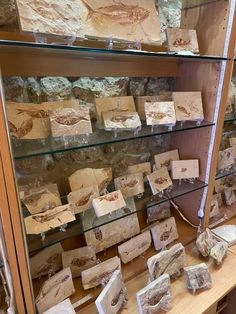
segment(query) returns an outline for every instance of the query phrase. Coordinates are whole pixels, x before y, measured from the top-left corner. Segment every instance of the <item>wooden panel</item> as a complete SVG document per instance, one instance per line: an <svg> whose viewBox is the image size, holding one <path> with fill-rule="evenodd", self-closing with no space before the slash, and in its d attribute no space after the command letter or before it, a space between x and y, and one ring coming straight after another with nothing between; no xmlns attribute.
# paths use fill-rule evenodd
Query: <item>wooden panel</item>
<svg viewBox="0 0 236 314"><path fill-rule="evenodd" d="M219 1L211 2L205 5L199 6L199 1L191 1L192 7L191 9L183 9L181 17L181 27L189 29L196 29L199 44L200 54L211 55L215 55L222 56L224 49L225 38L227 27L229 12L230 1L220 0Z"/></svg>

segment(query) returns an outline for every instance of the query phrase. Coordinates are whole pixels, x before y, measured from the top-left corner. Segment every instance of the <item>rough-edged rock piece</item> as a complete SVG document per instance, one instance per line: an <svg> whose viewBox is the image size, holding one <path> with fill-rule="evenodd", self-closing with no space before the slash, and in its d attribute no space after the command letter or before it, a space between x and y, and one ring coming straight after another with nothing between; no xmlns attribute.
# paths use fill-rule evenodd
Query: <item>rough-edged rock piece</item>
<svg viewBox="0 0 236 314"><path fill-rule="evenodd" d="M204 263L202 263L197 265L186 267L185 266L184 270L187 286L188 289L193 291L194 292L197 290L203 289L207 289L211 288L212 284L212 280L207 265Z"/></svg>
<svg viewBox="0 0 236 314"><path fill-rule="evenodd" d="M217 242L217 240L215 239L213 234L210 229L207 228L206 230L199 235L196 241L196 244L197 248L201 254L202 256L207 257L210 255L211 250L215 245Z"/></svg>
<svg viewBox="0 0 236 314"><path fill-rule="evenodd" d="M168 200L167 202L157 205L152 206L147 208L147 222L150 223L159 220L165 219L170 217L171 215L170 207L170 203Z"/></svg>
<svg viewBox="0 0 236 314"><path fill-rule="evenodd" d="M119 313L126 301L126 296L127 294L125 286L122 277L120 270L116 270L111 277L105 288L103 289L101 293L96 300L95 303L99 314L114 314Z"/></svg>
<svg viewBox="0 0 236 314"><path fill-rule="evenodd" d="M114 257L109 259L91 268L86 270L81 273L82 281L83 288L86 290L100 285L104 283L110 279L112 275L115 270L121 270L121 264L120 260L121 259L116 256Z"/></svg>
<svg viewBox="0 0 236 314"><path fill-rule="evenodd" d="M142 314L154 314L163 313L163 310L166 311L170 310L171 306L171 294L170 279L169 275L165 274L160 277L146 286L146 287L141 290L137 292L136 296L138 305L139 313Z"/></svg>
<svg viewBox="0 0 236 314"><path fill-rule="evenodd" d="M38 103L40 100L41 92L39 83L37 79L33 77L28 77L25 82L25 87L27 94L29 102L36 103Z"/></svg>
<svg viewBox="0 0 236 314"><path fill-rule="evenodd" d="M52 307L48 310L42 313L45 314L76 314L76 313L74 309L72 304L71 303L70 299L69 298Z"/></svg>
<svg viewBox="0 0 236 314"><path fill-rule="evenodd" d="M220 265L222 262L227 253L228 249L228 244L224 241L220 241L211 249L210 256L213 258L217 265Z"/></svg>
<svg viewBox="0 0 236 314"><path fill-rule="evenodd" d="M181 270L185 267L186 260L185 249L181 243L178 243L172 247L168 250L162 251L159 253L153 256L148 259L147 264L151 281L155 280L156 279L165 273L169 274L171 276L175 275L176 276L180 275Z"/></svg>
<svg viewBox="0 0 236 314"><path fill-rule="evenodd" d="M150 231L147 231L143 233L118 246L118 252L121 259L123 263L127 263L144 253L151 245L151 238Z"/></svg>
<svg viewBox="0 0 236 314"><path fill-rule="evenodd" d="M45 77L40 79L41 90L42 92L42 97L43 101L55 101L60 100L69 99L71 95L71 90L72 86L70 81L67 78L63 77Z"/></svg>
<svg viewBox="0 0 236 314"><path fill-rule="evenodd" d="M21 102L25 101L24 96L24 82L22 78L17 76L13 76L15 77L8 77L4 78L3 82L6 100L8 101L12 101Z"/></svg>

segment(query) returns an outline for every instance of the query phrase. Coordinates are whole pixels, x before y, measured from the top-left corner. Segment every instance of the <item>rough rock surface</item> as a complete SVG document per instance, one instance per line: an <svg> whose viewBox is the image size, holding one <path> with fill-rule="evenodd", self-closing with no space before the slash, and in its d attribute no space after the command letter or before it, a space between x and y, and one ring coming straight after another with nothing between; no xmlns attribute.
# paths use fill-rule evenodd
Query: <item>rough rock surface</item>
<svg viewBox="0 0 236 314"><path fill-rule="evenodd" d="M146 95L152 96L153 95L159 95L161 91L162 92L165 91L173 90L173 84L174 80L171 78L167 78L154 77L150 78L147 84L146 91Z"/></svg>
<svg viewBox="0 0 236 314"><path fill-rule="evenodd" d="M25 87L28 97L29 102L36 103L38 103L40 101L40 97L41 93L39 82L38 82L37 78L31 77L27 77L25 81Z"/></svg>
<svg viewBox="0 0 236 314"><path fill-rule="evenodd" d="M3 82L4 86L6 100L9 100L19 102L24 101L24 80L20 77L14 76L16 77L10 77L4 78Z"/></svg>
<svg viewBox="0 0 236 314"><path fill-rule="evenodd" d="M207 227L206 231L200 234L196 241L196 245L198 249L202 256L207 257L209 256L212 248L217 244L217 240L214 237L211 231Z"/></svg>
<svg viewBox="0 0 236 314"><path fill-rule="evenodd" d="M0 27L3 26L8 26L10 25L17 26L17 15L15 1L13 0L0 0Z"/></svg>
<svg viewBox="0 0 236 314"><path fill-rule="evenodd" d="M188 289L193 291L194 293L196 290L203 289L207 289L211 288L212 284L212 280L207 265L204 263L202 263L197 265L186 267L184 268L185 276L187 284Z"/></svg>
<svg viewBox="0 0 236 314"><path fill-rule="evenodd" d="M148 80L148 78L138 78L133 77L135 78L131 78L129 83L128 90L128 95L137 96L141 96L145 95L146 87Z"/></svg>
<svg viewBox="0 0 236 314"><path fill-rule="evenodd" d="M67 78L63 77L45 77L40 79L40 83L42 92L42 100L45 101L55 101L69 99L71 95L71 83Z"/></svg>
<svg viewBox="0 0 236 314"><path fill-rule="evenodd" d="M227 253L228 248L228 244L226 242L222 241L220 242L218 242L211 250L210 255L214 260L217 265L220 265L222 262Z"/></svg>

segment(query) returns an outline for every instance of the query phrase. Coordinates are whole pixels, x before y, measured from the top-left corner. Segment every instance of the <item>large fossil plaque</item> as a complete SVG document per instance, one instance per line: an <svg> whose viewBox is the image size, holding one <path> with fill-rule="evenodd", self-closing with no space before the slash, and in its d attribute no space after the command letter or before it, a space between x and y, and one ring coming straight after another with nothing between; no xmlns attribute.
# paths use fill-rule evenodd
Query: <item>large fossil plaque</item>
<svg viewBox="0 0 236 314"><path fill-rule="evenodd" d="M175 125L176 121L174 102L170 101L172 102L146 102L145 105L145 109L146 121L147 125Z"/></svg>
<svg viewBox="0 0 236 314"><path fill-rule="evenodd" d="M182 51L189 51L195 53L199 53L199 50L197 36L196 30L183 29L177 28L167 28L166 33L167 33L168 49L169 51L173 51L177 52Z"/></svg>
<svg viewBox="0 0 236 314"><path fill-rule="evenodd" d="M149 182L153 195L158 194L158 193L163 191L169 187L172 186L172 182L168 172L168 169L165 167L162 168L154 172L147 176Z"/></svg>
<svg viewBox="0 0 236 314"><path fill-rule="evenodd" d="M183 179L198 178L199 176L199 160L182 160L176 161L178 160L175 160L171 161L171 176L173 180L179 179Z"/></svg>
<svg viewBox="0 0 236 314"><path fill-rule="evenodd" d="M144 188L143 177L142 173L137 173L135 174L127 175L120 177L114 179L115 186L116 190L120 190L124 198L132 197L133 196L144 193Z"/></svg>

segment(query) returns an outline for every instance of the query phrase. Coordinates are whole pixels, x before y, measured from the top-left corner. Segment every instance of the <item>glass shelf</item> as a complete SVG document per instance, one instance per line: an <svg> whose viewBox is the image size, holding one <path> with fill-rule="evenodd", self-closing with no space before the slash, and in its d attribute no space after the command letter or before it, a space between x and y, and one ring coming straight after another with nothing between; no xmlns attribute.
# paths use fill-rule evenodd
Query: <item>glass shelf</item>
<svg viewBox="0 0 236 314"><path fill-rule="evenodd" d="M216 179L217 180L218 180L222 178L233 174L236 173L236 164L234 164L230 169L224 170L218 173L217 172Z"/></svg>
<svg viewBox="0 0 236 314"><path fill-rule="evenodd" d="M200 126L195 123L197 122L186 122L185 124L177 123L171 131L168 127L164 126L155 127L152 133L151 126L142 125L141 131L137 134L131 131L126 131L118 132L117 137L113 137L115 133L97 129L94 125L93 128L94 133L90 134L89 137L88 142L84 143L84 139L82 135L71 139L70 141L69 136L66 141L62 138L49 138L45 140L16 140L18 139L12 141L13 151L13 155L16 160L45 155L87 148L108 144L116 143L155 136L162 135L174 132L178 132L198 128L208 127L214 125L214 123L203 121Z"/></svg>
<svg viewBox="0 0 236 314"><path fill-rule="evenodd" d="M46 234L45 240L43 242L40 235L27 235L28 249L31 254L41 249L62 241L72 237L78 236L82 234L93 230L97 228L112 222L135 214L148 208L165 202L179 197L198 190L202 189L207 186L207 184L198 180L195 180L194 183L184 182L179 183L179 181L175 181L172 191L168 192L161 198L157 196L152 196L150 189L147 185L145 191L145 192L142 198L135 197L134 199L130 198L126 200L127 208L125 209L118 210L110 215L103 216L102 218L97 219L93 209L87 211L83 214L78 214L75 221L69 223L67 227L65 232L60 231L59 228L49 231Z"/></svg>
<svg viewBox="0 0 236 314"><path fill-rule="evenodd" d="M40 49L47 49L47 53L53 52L64 52L66 53L71 52L75 52L81 55L81 57L89 59L93 59L98 57L107 58L115 58L117 55L120 58L130 57L133 59L136 57L146 57L148 58L153 57L157 58L158 57L162 59L167 58L173 59L198 60L214 61L229 60L228 58L223 57L219 56L205 55L187 55L168 52L147 51L131 49L121 50L111 50L92 47L74 46L55 44L40 43L30 42L17 41L7 40L0 40L0 47L5 48L30 48L28 49L34 48L33 51L29 50L34 54L35 48ZM36 55L32 55L32 59ZM83 45L83 42L80 43Z"/></svg>
<svg viewBox="0 0 236 314"><path fill-rule="evenodd" d="M231 122L236 121L236 114L227 114L229 115L225 115L224 123L225 122Z"/></svg>

